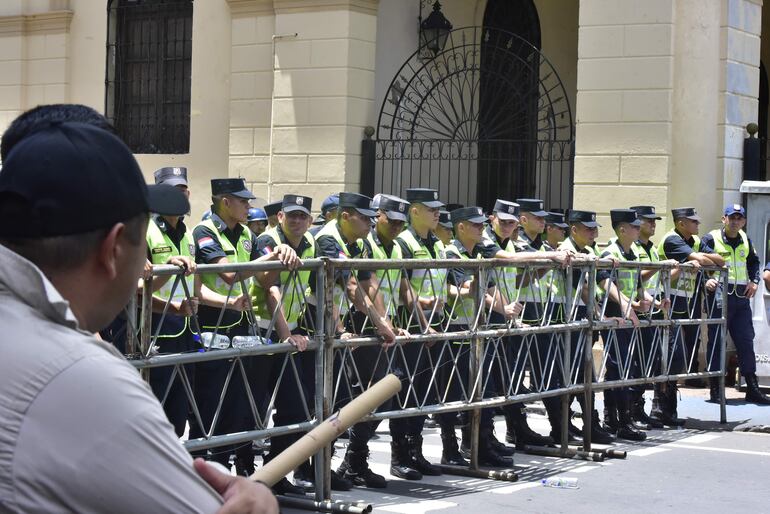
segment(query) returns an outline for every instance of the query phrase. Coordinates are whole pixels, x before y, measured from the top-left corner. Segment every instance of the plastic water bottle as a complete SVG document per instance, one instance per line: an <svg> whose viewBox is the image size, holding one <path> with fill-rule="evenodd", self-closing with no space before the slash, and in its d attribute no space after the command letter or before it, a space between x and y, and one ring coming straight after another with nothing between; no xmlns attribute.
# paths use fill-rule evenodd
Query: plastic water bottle
<svg viewBox="0 0 770 514"><path fill-rule="evenodd" d="M230 347L230 339L226 335L220 334L216 334L216 337L214 337L214 333L210 332L203 332L201 335L201 339L205 348L212 349L226 349Z"/></svg>
<svg viewBox="0 0 770 514"><path fill-rule="evenodd" d="M251 336L236 336L232 338L232 343L233 348L248 348L253 347L258 345L267 344L263 337L259 336Z"/></svg>
<svg viewBox="0 0 770 514"><path fill-rule="evenodd" d="M578 479L573 477L562 477L556 476L554 477L549 477L541 480L541 483L543 486L550 487L568 489L578 489Z"/></svg>

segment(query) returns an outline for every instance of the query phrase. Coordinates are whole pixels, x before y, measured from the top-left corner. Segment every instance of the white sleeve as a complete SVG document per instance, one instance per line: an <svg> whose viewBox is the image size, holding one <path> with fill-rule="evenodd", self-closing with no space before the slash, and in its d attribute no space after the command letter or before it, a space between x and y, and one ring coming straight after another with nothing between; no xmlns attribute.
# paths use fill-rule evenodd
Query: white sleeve
<svg viewBox="0 0 770 514"><path fill-rule="evenodd" d="M220 496L198 476L192 465L192 459L177 438L159 403L133 367L110 355L93 355L81 359L54 378L32 403L21 429L14 459L16 494L22 512L62 511L127 513L146 512L215 512L222 503Z"/></svg>

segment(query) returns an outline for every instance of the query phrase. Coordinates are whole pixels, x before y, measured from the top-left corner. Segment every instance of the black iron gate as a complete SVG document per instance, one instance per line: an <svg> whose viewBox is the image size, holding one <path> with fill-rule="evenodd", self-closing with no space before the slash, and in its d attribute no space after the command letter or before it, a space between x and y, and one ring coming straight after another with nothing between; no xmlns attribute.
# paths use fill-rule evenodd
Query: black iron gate
<svg viewBox="0 0 770 514"><path fill-rule="evenodd" d="M433 59L420 59L424 52L416 51L403 65L392 81L381 108L375 139L364 140L361 189L366 195L380 192L403 196L409 187L430 187L438 190L443 202L491 207L496 198L538 197L544 199L548 208L570 208L574 146L572 118L569 101L557 72L536 47L517 35L495 28L467 27L450 31L446 46Z"/></svg>

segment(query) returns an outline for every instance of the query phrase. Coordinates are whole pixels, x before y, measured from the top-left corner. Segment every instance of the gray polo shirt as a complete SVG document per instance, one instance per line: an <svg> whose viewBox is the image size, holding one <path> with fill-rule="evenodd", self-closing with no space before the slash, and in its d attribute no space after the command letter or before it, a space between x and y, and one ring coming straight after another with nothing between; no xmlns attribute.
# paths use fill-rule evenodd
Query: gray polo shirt
<svg viewBox="0 0 770 514"><path fill-rule="evenodd" d="M0 448L0 512L215 512L223 501L194 471L191 458L177 438L160 405L138 373L115 349L80 329L67 303L36 266L4 247L0 246Z"/></svg>

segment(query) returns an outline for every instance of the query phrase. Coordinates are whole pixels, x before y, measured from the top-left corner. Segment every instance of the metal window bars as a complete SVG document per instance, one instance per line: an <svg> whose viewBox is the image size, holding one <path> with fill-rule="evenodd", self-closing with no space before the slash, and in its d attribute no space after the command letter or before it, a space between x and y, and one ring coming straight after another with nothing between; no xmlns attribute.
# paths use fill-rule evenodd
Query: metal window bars
<svg viewBox="0 0 770 514"><path fill-rule="evenodd" d="M584 423L584 438L581 450L567 447L568 406L573 395L583 395L583 409L590 418L594 391L698 377L719 378L721 422L726 422L724 391L726 309L714 310L719 296L701 294L712 275L726 287L727 270L681 266L676 273L693 277L693 291L678 291L673 303L654 304L634 318L629 308L607 312L613 301L597 284L597 271L615 281L620 273L627 273L640 283L642 270L658 270L646 286L659 300L670 298L672 265L634 262L574 261L566 268L545 260L514 264L501 260L360 260L323 258L305 261L299 269L286 273L277 286L284 297L294 288L308 286L292 298L300 300L301 321L295 330L308 335L309 347L302 353L276 336L275 320L283 311L279 302L267 323L247 311L243 324L265 344L216 350L199 348L187 353L167 354L157 353L168 306L152 315L150 295L145 295L137 318L136 298L128 308L129 359L147 377L153 368L170 367L174 370L160 400L164 404L172 386L179 382L189 403L191 436L184 444L192 452L307 431L387 373L396 372L404 383L400 395L367 417L369 421L467 411L473 428L470 475L479 476L477 453L480 414L483 409L553 397L562 397L561 447L557 455L601 459L603 454L591 453L590 423ZM197 273L237 272L219 312L220 322L238 283L243 289L253 273L283 270L279 262L198 266ZM240 388L242 416L248 419L232 432L217 430L221 416L230 414L226 399L233 388ZM316 457L316 501L329 500L331 451L328 447ZM226 363L217 385L194 383L187 369L210 362ZM395 345L386 349L377 335L372 313L409 332L408 336L397 336ZM172 291L181 286L187 299L193 294L175 266L157 266L143 288L152 291L152 279L175 275ZM703 372L696 367L700 332L709 325L718 327L708 349L708 364ZM199 395L206 387L216 387L216 401L209 399L205 417L201 412ZM296 404L291 416L282 415L279 399L288 396ZM517 302L523 306L520 315L505 314L504 305ZM259 361L273 360L269 379L261 375ZM374 303L375 311L361 311L362 292ZM486 476L515 480L515 473L482 473ZM602 348L598 366L594 366L594 347L601 340ZM298 273L312 271L310 280L299 286ZM386 270L396 270L401 277L397 295L393 274ZM192 317L189 329L200 334L200 324ZM356 334L340 338L340 324ZM154 316L158 320L155 331L150 330ZM387 304L377 299L388 295Z"/></svg>

